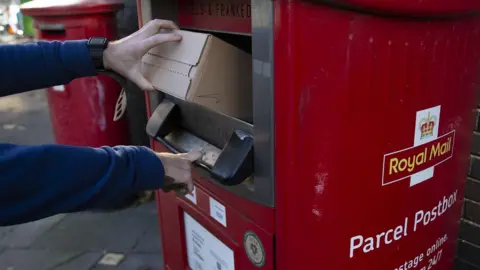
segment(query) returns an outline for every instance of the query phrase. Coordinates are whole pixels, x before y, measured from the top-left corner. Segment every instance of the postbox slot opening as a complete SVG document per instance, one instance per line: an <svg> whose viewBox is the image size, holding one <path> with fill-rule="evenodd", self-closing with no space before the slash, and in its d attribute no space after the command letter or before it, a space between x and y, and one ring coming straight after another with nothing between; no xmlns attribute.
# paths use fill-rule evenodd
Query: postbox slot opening
<svg viewBox="0 0 480 270"><path fill-rule="evenodd" d="M228 33L211 31L200 30L190 29L181 29L187 31L208 34L213 36L227 43L248 54L251 59L252 51L252 37L250 36L236 34L232 33ZM241 117L237 119L244 121L248 123L253 124L253 84L245 85L244 91L246 91L245 97L249 99L248 101L239 99L238 104L247 102L251 105L252 111L248 117ZM244 76L246 80L248 77L252 75L252 63L250 59L250 65L245 69L245 73L241 70L238 72L240 76Z"/></svg>
<svg viewBox="0 0 480 270"><path fill-rule="evenodd" d="M252 53L252 40L251 36L242 35L229 33L220 32L208 31L203 31L191 29L183 29L185 30L193 32L205 33L210 34L234 46L251 55Z"/></svg>
<svg viewBox="0 0 480 270"><path fill-rule="evenodd" d="M42 33L43 39L50 40L60 40L65 38L66 33L65 29L50 29L46 30L40 30L44 33Z"/></svg>

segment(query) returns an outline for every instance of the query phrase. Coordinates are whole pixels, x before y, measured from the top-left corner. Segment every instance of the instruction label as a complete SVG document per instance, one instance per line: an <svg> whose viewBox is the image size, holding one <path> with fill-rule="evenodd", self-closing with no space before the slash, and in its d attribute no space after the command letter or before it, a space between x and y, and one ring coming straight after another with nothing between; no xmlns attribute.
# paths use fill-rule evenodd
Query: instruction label
<svg viewBox="0 0 480 270"><path fill-rule="evenodd" d="M196 188L194 185L193 191L190 193L185 195L185 197L189 200L194 204L196 205L197 203Z"/></svg>
<svg viewBox="0 0 480 270"><path fill-rule="evenodd" d="M209 232L187 213L184 213L184 219L186 239L188 264L191 270L234 270L234 255L233 250L228 247L212 234Z"/></svg>
<svg viewBox="0 0 480 270"><path fill-rule="evenodd" d="M447 234L440 237L433 243L423 252L419 254L413 258L407 260L399 266L394 268L393 270L408 270L412 269L429 270L431 269L439 263L442 257L443 250L442 249L443 245L447 242L448 238Z"/></svg>
<svg viewBox="0 0 480 270"><path fill-rule="evenodd" d="M212 218L213 218L221 224L226 227L227 226L226 207L214 199L210 197L209 201L210 207L210 214Z"/></svg>

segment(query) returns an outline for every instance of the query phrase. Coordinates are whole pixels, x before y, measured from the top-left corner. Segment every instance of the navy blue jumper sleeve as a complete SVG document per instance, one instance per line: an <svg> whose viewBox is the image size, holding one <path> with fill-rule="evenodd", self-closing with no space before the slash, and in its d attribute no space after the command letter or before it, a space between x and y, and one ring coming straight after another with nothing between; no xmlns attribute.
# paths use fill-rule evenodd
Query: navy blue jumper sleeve
<svg viewBox="0 0 480 270"><path fill-rule="evenodd" d="M60 213L74 212L83 210L109 208L138 191L162 188L165 170L158 157L148 147L134 146L124 146L95 148L54 145L31 146L0 143L0 226L16 224L32 221ZM75 78L97 75L85 41L76 41L58 42L54 41L19 45L0 45L0 96L4 96L61 84L66 84Z"/></svg>

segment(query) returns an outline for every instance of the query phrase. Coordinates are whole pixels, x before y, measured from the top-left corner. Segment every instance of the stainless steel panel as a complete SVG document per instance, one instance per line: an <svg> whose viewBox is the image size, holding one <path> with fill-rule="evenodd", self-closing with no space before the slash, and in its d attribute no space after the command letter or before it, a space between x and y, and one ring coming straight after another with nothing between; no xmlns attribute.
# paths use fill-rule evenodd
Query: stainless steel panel
<svg viewBox="0 0 480 270"><path fill-rule="evenodd" d="M164 138L181 152L186 152L197 151L201 149L204 155L203 156L201 162L209 167L213 167L219 156L221 152L221 149L216 147L192 134L188 132L178 130L174 130Z"/></svg>
<svg viewBox="0 0 480 270"><path fill-rule="evenodd" d="M180 105L182 108L182 125L189 131L202 138L208 139L210 143L220 148L226 143L231 134L235 129L243 131L250 134L253 134L253 126L246 122L213 111L192 103L175 100L175 103Z"/></svg>
<svg viewBox="0 0 480 270"><path fill-rule="evenodd" d="M255 164L254 182L256 197L261 197L263 205L274 207L275 203L274 192L275 188L274 173L274 95L273 72L273 19L274 13L273 0L252 0L252 37L253 77L254 133L255 145L254 143Z"/></svg>

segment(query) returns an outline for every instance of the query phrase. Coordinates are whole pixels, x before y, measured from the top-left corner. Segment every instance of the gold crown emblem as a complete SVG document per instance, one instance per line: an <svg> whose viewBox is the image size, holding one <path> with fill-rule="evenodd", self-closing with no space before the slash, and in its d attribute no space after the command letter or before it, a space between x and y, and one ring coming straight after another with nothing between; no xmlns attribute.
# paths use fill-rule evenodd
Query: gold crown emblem
<svg viewBox="0 0 480 270"><path fill-rule="evenodd" d="M422 138L434 135L433 134L434 129L437 119L437 117L435 116L431 116L429 112L428 115L426 118L422 118L419 125L421 126L419 126L421 133L421 138Z"/></svg>

